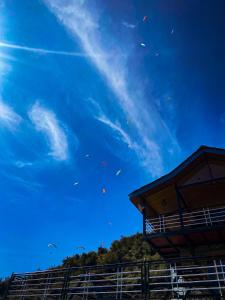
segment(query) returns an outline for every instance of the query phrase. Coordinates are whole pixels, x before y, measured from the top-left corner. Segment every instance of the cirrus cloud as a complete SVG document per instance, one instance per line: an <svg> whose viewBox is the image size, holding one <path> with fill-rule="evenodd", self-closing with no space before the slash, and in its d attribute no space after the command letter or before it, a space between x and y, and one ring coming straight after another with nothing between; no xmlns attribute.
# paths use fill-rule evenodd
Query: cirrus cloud
<svg viewBox="0 0 225 300"><path fill-rule="evenodd" d="M4 127L10 130L10 131L14 131L17 127L21 121L22 119L13 109L13 108L6 104L2 101L0 99L0 127Z"/></svg>
<svg viewBox="0 0 225 300"><path fill-rule="evenodd" d="M28 114L29 114L30 119L35 126L36 130L41 132L47 137L50 149L49 155L53 157L57 160L62 161L67 160L69 156L69 153L67 137L60 123L53 112L43 107L39 103L35 103L30 110Z"/></svg>
<svg viewBox="0 0 225 300"><path fill-rule="evenodd" d="M95 11L88 9L87 5L82 5L76 1L47 0L43 0L49 9L66 29L76 42L78 41L81 47L98 71L116 97L116 101L113 106L117 105L123 114L123 119L128 120L131 128L132 126L132 133L126 136L131 140L131 144L135 145L138 139L139 148L135 150L141 164L146 168L146 162L148 162L148 169L153 177L158 176L163 173L162 145L167 144L173 148L175 152L179 151L179 145L173 130L172 132L158 111L152 101L147 101L146 97L142 91L143 86L142 81L138 82L134 82L130 74L128 65L130 49L127 45L122 43L118 44L113 43L113 35L106 35L99 25L99 20L100 16ZM101 120L101 122L115 130L121 135L121 131L113 125ZM111 58L109 52L114 54L113 64ZM112 119L107 114L106 118ZM111 43L114 47L108 47ZM94 56L96 52L100 56ZM123 140L126 135L122 134ZM149 161L149 157L154 158ZM108 43L104 43L107 39Z"/></svg>

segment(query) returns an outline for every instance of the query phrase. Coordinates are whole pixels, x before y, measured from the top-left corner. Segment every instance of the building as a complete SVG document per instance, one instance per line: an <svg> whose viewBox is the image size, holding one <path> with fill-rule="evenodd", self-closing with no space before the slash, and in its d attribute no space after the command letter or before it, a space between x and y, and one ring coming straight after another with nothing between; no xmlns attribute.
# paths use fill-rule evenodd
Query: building
<svg viewBox="0 0 225 300"><path fill-rule="evenodd" d="M151 245L163 258L167 259L180 256L194 256L198 255L211 256L220 256L225 255L225 153L224 149L213 148L202 146L182 163L170 173L147 185L135 191L129 195L130 199L143 216L143 234L146 239Z"/></svg>
<svg viewBox="0 0 225 300"><path fill-rule="evenodd" d="M183 299L225 299L225 165L225 150L221 149L202 146L175 169L168 174L149 184L131 193L128 197L141 213L143 218L143 237L149 242L153 249L160 254L162 259L157 261L148 261L109 265L75 268L64 268L31 273L17 274L12 275L5 299L72 299L76 300L99 299L111 300L116 299L168 299L172 300Z"/></svg>
<svg viewBox="0 0 225 300"><path fill-rule="evenodd" d="M194 298L215 299L225 299L225 263L224 259L225 255L225 150L223 149L202 146L177 167L168 174L149 184L144 186L130 194L129 198L141 213L143 217L143 236L160 255L167 265L163 271L157 270L152 278L152 282L149 283L149 289L157 293L164 293L166 297L177 297L180 299Z"/></svg>

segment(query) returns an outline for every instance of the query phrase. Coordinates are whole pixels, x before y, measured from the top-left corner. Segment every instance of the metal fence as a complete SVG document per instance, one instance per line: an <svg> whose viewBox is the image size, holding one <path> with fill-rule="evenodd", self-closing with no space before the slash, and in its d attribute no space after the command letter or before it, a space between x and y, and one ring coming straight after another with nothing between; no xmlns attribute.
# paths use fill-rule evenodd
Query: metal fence
<svg viewBox="0 0 225 300"><path fill-rule="evenodd" d="M189 212L182 212L181 214L182 220L182 224L181 221L180 214L160 215L155 218L145 218L146 232L148 234L152 234L152 233L172 231L178 230L182 227L184 228L188 228L206 226L212 226L218 224L225 224L225 207L219 207L217 208L204 208L200 210L197 210Z"/></svg>
<svg viewBox="0 0 225 300"><path fill-rule="evenodd" d="M144 262L87 267L58 269L39 272L19 274L13 274L11 280L5 299L73 299L77 300L98 299L193 299L225 299L225 260L209 260L205 259L184 259L174 260L169 263L164 261Z"/></svg>
<svg viewBox="0 0 225 300"><path fill-rule="evenodd" d="M118 264L116 265L111 265L77 268L70 268L39 272L20 274L13 274L6 299L83 299L81 300L102 298L106 299L122 299L123 297L130 298L135 294L137 296L142 294L142 283L143 277L141 264L123 264L125 265Z"/></svg>

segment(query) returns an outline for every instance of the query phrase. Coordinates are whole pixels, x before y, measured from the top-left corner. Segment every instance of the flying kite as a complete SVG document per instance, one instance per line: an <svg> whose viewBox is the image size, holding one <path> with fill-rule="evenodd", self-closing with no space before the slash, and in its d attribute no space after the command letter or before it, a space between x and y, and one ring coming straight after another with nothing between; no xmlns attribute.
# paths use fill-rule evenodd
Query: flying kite
<svg viewBox="0 0 225 300"><path fill-rule="evenodd" d="M56 244L52 243L49 243L48 246L48 248L57 248Z"/></svg>
<svg viewBox="0 0 225 300"><path fill-rule="evenodd" d="M140 45L145 48L146 46L146 44L145 43L141 43Z"/></svg>
<svg viewBox="0 0 225 300"><path fill-rule="evenodd" d="M86 158L90 158L90 154L86 154L85 157Z"/></svg>
<svg viewBox="0 0 225 300"><path fill-rule="evenodd" d="M76 183L75 181L73 185L76 186L80 183L77 181Z"/></svg>
<svg viewBox="0 0 225 300"><path fill-rule="evenodd" d="M143 18L143 22L146 22L148 20L148 16L144 16Z"/></svg>
<svg viewBox="0 0 225 300"><path fill-rule="evenodd" d="M117 171L115 175L118 176L122 173L122 170L121 169L117 170Z"/></svg>
<svg viewBox="0 0 225 300"><path fill-rule="evenodd" d="M174 34L174 29L172 29L170 33L172 34L170 35Z"/></svg>

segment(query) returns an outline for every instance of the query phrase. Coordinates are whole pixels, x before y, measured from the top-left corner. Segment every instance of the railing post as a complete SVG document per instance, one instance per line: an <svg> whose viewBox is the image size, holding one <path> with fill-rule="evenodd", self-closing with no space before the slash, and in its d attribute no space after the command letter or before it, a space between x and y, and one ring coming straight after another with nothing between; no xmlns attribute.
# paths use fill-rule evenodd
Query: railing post
<svg viewBox="0 0 225 300"><path fill-rule="evenodd" d="M7 299L8 294L9 290L10 287L12 282L14 279L14 274L13 272L8 282L6 290L4 294L3 300L4 298L4 300Z"/></svg>
<svg viewBox="0 0 225 300"><path fill-rule="evenodd" d="M215 260L214 259L214 264L216 276L218 283L219 292L221 297L223 296L222 293L221 287L219 274L217 265L217 261Z"/></svg>
<svg viewBox="0 0 225 300"><path fill-rule="evenodd" d="M145 238L146 234L146 214L145 209L144 207L142 212L143 216L143 235Z"/></svg>
<svg viewBox="0 0 225 300"><path fill-rule="evenodd" d="M211 227L213 224L212 223L211 216L209 208L207 208L208 216Z"/></svg>
<svg viewBox="0 0 225 300"><path fill-rule="evenodd" d="M163 231L162 230L161 216L160 214L159 216L159 232Z"/></svg>
<svg viewBox="0 0 225 300"><path fill-rule="evenodd" d="M144 261L142 265L141 275L142 279L141 278L142 282L142 293L144 300L147 300L148 299L149 289L149 263L145 261Z"/></svg>
<svg viewBox="0 0 225 300"><path fill-rule="evenodd" d="M223 276L223 281L225 285L225 272L223 264L221 260L220 261L221 272Z"/></svg>
<svg viewBox="0 0 225 300"><path fill-rule="evenodd" d="M205 218L206 226L208 226L208 222L207 217L205 210L205 208L203 208L203 213Z"/></svg>
<svg viewBox="0 0 225 300"><path fill-rule="evenodd" d="M183 215L183 211L180 200L180 193L176 185L175 184L176 196L177 202L179 211L179 215L180 219L181 228L184 229Z"/></svg>
<svg viewBox="0 0 225 300"><path fill-rule="evenodd" d="M69 267L64 277L64 281L61 293L61 298L62 300L67 299L67 295L69 282L70 278L71 271L71 267Z"/></svg>

